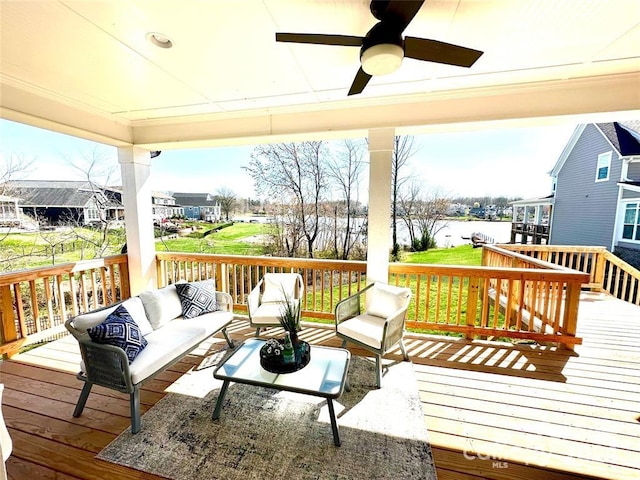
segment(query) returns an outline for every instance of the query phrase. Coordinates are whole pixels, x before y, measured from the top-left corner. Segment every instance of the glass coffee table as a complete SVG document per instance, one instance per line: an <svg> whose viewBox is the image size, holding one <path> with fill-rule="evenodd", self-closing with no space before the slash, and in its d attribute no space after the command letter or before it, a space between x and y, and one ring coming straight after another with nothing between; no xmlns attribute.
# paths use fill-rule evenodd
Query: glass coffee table
<svg viewBox="0 0 640 480"><path fill-rule="evenodd" d="M310 362L302 369L292 373L283 374L271 373L264 369L260 364L260 350L266 341L253 338L246 341L242 344L214 370L213 377L223 382L212 416L215 421L219 418L226 393L230 382L264 387L279 390L310 395L325 398L327 402L335 445L340 446L340 439L333 401L342 395L344 389L348 388L347 373L350 360L350 353L347 349L316 346L311 346Z"/></svg>

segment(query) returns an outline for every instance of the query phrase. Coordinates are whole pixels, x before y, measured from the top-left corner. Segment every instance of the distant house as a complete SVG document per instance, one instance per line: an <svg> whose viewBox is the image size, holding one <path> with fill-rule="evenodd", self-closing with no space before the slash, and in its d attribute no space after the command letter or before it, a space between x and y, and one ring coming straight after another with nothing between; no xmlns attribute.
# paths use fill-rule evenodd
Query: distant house
<svg viewBox="0 0 640 480"><path fill-rule="evenodd" d="M174 192L173 196L178 204L182 207L186 218L196 220L203 220L211 222L218 222L222 217L222 213L221 206L214 195L206 193L196 193Z"/></svg>
<svg viewBox="0 0 640 480"><path fill-rule="evenodd" d="M577 127L551 172L554 193L550 237L550 243L560 245L580 245L603 246L614 252L633 265L640 265L640 121L586 124Z"/></svg>
<svg viewBox="0 0 640 480"><path fill-rule="evenodd" d="M181 216L184 214L181 206L176 204L176 199L171 195L167 193L154 191L152 194L152 214L154 222L162 222L174 216Z"/></svg>
<svg viewBox="0 0 640 480"><path fill-rule="evenodd" d="M7 185L12 193L18 200L17 204L21 212L39 221L43 220L52 225L57 225L71 222L85 225L105 220L109 221L123 218L124 210L117 191L106 187L99 187L87 181L58 181L36 180L23 180L21 181L10 181Z"/></svg>
<svg viewBox="0 0 640 480"><path fill-rule="evenodd" d="M0 195L0 227L13 226L20 226L21 223L20 218L20 211L18 205L19 199L15 197L4 195Z"/></svg>

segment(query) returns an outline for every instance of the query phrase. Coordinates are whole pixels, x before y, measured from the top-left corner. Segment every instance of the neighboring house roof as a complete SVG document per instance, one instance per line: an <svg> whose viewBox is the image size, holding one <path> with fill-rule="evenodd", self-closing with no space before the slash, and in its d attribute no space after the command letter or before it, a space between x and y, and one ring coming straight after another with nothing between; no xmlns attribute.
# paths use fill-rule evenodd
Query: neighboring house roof
<svg viewBox="0 0 640 480"><path fill-rule="evenodd" d="M510 205L517 206L521 206L544 205L551 205L554 203L554 199L555 195L551 194L544 197L540 197L518 200L509 202Z"/></svg>
<svg viewBox="0 0 640 480"><path fill-rule="evenodd" d="M208 193L188 193L174 192L173 196L180 205L185 206L214 206L218 204L218 203L214 196Z"/></svg>
<svg viewBox="0 0 640 480"><path fill-rule="evenodd" d="M620 181L622 182L618 182L618 185L623 187L623 189L630 191L636 192L640 192L640 181Z"/></svg>
<svg viewBox="0 0 640 480"><path fill-rule="evenodd" d="M89 204L96 193L102 194L100 187L92 186L88 181L55 181L35 180L9 181L10 187L16 196L20 198L20 206L39 207L52 207L83 208ZM113 200L106 202L105 206L120 206L121 204Z"/></svg>
<svg viewBox="0 0 640 480"><path fill-rule="evenodd" d="M151 194L153 198L161 198L172 199L175 198L171 195L164 192L154 191L152 191Z"/></svg>
<svg viewBox="0 0 640 480"><path fill-rule="evenodd" d="M626 121L622 122L600 123L596 124L605 136L621 156L630 156L640 154L640 125L640 121Z"/></svg>
<svg viewBox="0 0 640 480"><path fill-rule="evenodd" d="M619 155L625 157L627 156L640 155L640 120L618 122L600 123L594 124L602 133ZM553 168L550 173L551 176L557 176L576 143L582 134L587 124L582 124L577 126Z"/></svg>

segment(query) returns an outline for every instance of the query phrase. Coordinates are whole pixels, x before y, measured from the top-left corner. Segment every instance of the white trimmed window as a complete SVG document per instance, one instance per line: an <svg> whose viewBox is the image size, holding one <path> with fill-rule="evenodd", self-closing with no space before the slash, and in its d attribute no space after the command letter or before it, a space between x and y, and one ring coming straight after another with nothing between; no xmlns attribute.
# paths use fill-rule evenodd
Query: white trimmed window
<svg viewBox="0 0 640 480"><path fill-rule="evenodd" d="M640 202L635 202L633 203L627 203L625 207L622 234L622 240L640 241Z"/></svg>
<svg viewBox="0 0 640 480"><path fill-rule="evenodd" d="M98 209L87 208L89 209L86 209L86 219L89 221L96 220L100 220L99 211Z"/></svg>
<svg viewBox="0 0 640 480"><path fill-rule="evenodd" d="M606 153L600 154L598 156L596 175L595 181L597 182L609 180L609 176L612 153L611 151Z"/></svg>

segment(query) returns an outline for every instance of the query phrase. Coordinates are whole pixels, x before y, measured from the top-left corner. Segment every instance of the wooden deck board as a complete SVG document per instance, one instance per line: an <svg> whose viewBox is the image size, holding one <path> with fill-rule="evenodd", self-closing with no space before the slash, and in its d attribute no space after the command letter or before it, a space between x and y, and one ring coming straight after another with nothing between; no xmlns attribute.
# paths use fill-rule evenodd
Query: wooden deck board
<svg viewBox="0 0 640 480"><path fill-rule="evenodd" d="M640 477L640 308L599 294L584 293L581 301L578 334L585 342L573 352L553 346L517 345L483 341L470 342L449 337L409 336L405 341L417 374L419 389L440 480L527 480L531 479L568 480L596 478L627 479ZM10 478L91 479L95 478L154 479L160 478L93 459L95 455L129 425L128 396L95 386L82 416L74 419L71 415L82 385L75 377L80 356L74 338L67 337L0 363L0 381L6 384L3 412L14 442L13 454L7 463ZM143 412L155 404L174 381L203 360L212 344L225 342L217 337L144 386L141 392ZM331 328L305 328L300 336L313 344L340 346ZM239 341L254 335L245 320L237 320L231 328L233 338ZM392 360L402 359L398 348L387 357ZM354 348L353 354L367 354L363 350ZM279 335L277 327L265 333Z"/></svg>

